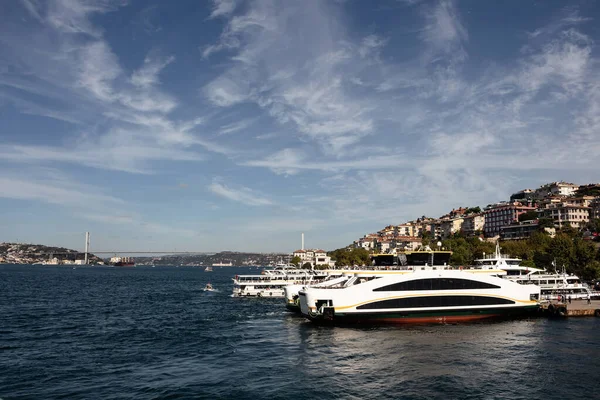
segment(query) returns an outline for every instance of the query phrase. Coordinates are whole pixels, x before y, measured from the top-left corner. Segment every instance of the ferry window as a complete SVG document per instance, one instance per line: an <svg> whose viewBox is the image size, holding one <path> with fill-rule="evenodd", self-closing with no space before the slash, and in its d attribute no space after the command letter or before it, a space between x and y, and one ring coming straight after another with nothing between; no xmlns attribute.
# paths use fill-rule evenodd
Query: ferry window
<svg viewBox="0 0 600 400"><path fill-rule="evenodd" d="M378 301L358 306L357 309L376 309L399 308L414 308L437 307L467 306L486 305L509 304L515 304L514 301L502 298L483 296L425 296L419 297L400 298Z"/></svg>
<svg viewBox="0 0 600 400"><path fill-rule="evenodd" d="M427 279L420 279L401 282L373 289L373 291L409 291L432 290L453 290L476 289L491 289L500 288L499 286L483 282L466 279L446 278L429 278Z"/></svg>

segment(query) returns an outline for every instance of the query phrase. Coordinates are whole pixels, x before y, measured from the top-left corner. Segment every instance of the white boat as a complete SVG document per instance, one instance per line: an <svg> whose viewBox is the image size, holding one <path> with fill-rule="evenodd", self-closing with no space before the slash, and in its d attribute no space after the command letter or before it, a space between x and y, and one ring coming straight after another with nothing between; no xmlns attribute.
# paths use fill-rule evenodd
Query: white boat
<svg viewBox="0 0 600 400"><path fill-rule="evenodd" d="M210 266L208 266L203 270L206 272L212 272L213 270L214 269Z"/></svg>
<svg viewBox="0 0 600 400"><path fill-rule="evenodd" d="M475 273L452 269L426 269L403 274L393 270L385 274L361 273L353 274L347 281L336 286L327 288L307 287L299 292L301 313L314 322L339 324L350 323L366 324L381 323L449 323L501 317L510 317L537 312L540 288L534 285L521 285L513 281L501 278L492 273Z"/></svg>
<svg viewBox="0 0 600 400"><path fill-rule="evenodd" d="M489 255L486 255L482 258L475 260L475 265L471 268L482 268L480 269L490 268L501 269L507 272L506 277L508 279L518 279L519 276L527 275L532 272L541 271L545 271L542 269L529 267L521 265L522 260L518 258L514 258L501 253L498 241L497 241L495 252Z"/></svg>
<svg viewBox="0 0 600 400"><path fill-rule="evenodd" d="M207 292L212 292L216 290L212 285L211 283L207 283L204 288L203 290L206 292L209 291Z"/></svg>
<svg viewBox="0 0 600 400"><path fill-rule="evenodd" d="M523 285L535 285L541 287L541 299L556 300L559 296L571 296L572 299L586 299L588 295L594 296L594 293L575 275L569 275L565 273L554 273L538 268L533 268L520 265L522 260L518 258L512 258L506 255L501 254L499 245L497 242L495 253L486 257L475 260L475 264L474 268L492 266L499 269L505 270L508 274L504 277Z"/></svg>
<svg viewBox="0 0 600 400"><path fill-rule="evenodd" d="M292 265L279 265L272 269L264 269L260 275L237 275L233 278L233 297L266 297L283 298L285 295L284 288L288 285L303 285L319 282L325 279L332 273L336 273L340 276L340 272L334 272L327 270L317 270L299 269Z"/></svg>
<svg viewBox="0 0 600 400"><path fill-rule="evenodd" d="M347 277L357 273L367 276L376 276L409 274L418 271L453 269L448 264L452 251L447 251L433 250L426 246L414 251L407 251L397 255L387 254L376 254L371 256L373 266L341 270L329 271L329 277L322 282L305 285L289 285L284 288L286 308L290 311L296 312L300 312L299 299L299 291L308 286L324 288L329 287L339 287L339 283L348 279ZM465 271L475 274L487 274L501 276L506 275L506 271L491 266L484 268L474 268Z"/></svg>

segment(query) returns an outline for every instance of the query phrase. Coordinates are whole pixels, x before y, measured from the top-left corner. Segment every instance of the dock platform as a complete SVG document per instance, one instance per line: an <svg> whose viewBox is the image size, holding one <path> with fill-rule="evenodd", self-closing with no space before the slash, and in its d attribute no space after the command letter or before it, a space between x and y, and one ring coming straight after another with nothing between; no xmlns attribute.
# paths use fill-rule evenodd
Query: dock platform
<svg viewBox="0 0 600 400"><path fill-rule="evenodd" d="M592 300L590 305L586 300L581 300L573 300L571 303L554 301L542 303L540 305L540 311L545 315L549 317L576 317L591 316L600 317L600 300Z"/></svg>

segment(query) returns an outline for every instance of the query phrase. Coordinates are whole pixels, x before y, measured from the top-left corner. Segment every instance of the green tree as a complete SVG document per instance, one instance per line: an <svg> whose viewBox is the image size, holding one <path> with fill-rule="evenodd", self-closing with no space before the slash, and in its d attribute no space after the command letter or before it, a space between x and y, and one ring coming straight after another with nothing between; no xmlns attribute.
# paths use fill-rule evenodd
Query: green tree
<svg viewBox="0 0 600 400"><path fill-rule="evenodd" d="M572 238L578 237L582 236L580 232L578 230L571 226L571 224L567 222L564 222L562 228L561 226L560 232Z"/></svg>
<svg viewBox="0 0 600 400"><path fill-rule="evenodd" d="M296 266L298 266L301 262L301 258L299 256L295 256L291 259L290 263Z"/></svg>
<svg viewBox="0 0 600 400"><path fill-rule="evenodd" d="M592 232L596 232L600 233L600 218L593 218L595 219L591 219L588 223L586 223L585 227Z"/></svg>
<svg viewBox="0 0 600 400"><path fill-rule="evenodd" d="M554 220L549 218L539 218L538 222L538 226L543 232L543 228L554 228Z"/></svg>
<svg viewBox="0 0 600 400"><path fill-rule="evenodd" d="M310 269L312 268L312 264L309 262L307 262L303 264L302 268L306 269Z"/></svg>
<svg viewBox="0 0 600 400"><path fill-rule="evenodd" d="M581 279L586 280L595 280L599 278L600 278L600 261L594 260L584 266L583 270L578 275Z"/></svg>
<svg viewBox="0 0 600 400"><path fill-rule="evenodd" d="M575 259L575 255L573 243L573 239L565 233L559 233L552 240L551 248L549 252L552 257L556 262L556 269L560 271L564 267L569 271L570 271Z"/></svg>
<svg viewBox="0 0 600 400"><path fill-rule="evenodd" d="M363 266L364 265L370 265L371 261L369 252L363 248L354 248L350 249L346 248L337 249L328 253L328 254L336 263L336 267L355 265Z"/></svg>

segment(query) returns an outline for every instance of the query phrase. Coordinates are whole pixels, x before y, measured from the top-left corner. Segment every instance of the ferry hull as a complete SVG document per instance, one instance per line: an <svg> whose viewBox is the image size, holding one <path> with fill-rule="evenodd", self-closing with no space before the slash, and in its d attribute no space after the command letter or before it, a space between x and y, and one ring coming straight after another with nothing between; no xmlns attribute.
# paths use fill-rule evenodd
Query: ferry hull
<svg viewBox="0 0 600 400"><path fill-rule="evenodd" d="M295 303L286 303L286 309L291 312L298 313L302 312L301 311L301 309L299 305Z"/></svg>
<svg viewBox="0 0 600 400"><path fill-rule="evenodd" d="M367 325L390 324L394 325L413 324L444 324L465 323L484 320L524 318L536 315L539 309L538 305L504 308L453 310L415 311L366 313L337 313L332 310L316 316L310 314L305 316L315 323L322 324L329 324L341 325L348 324Z"/></svg>

